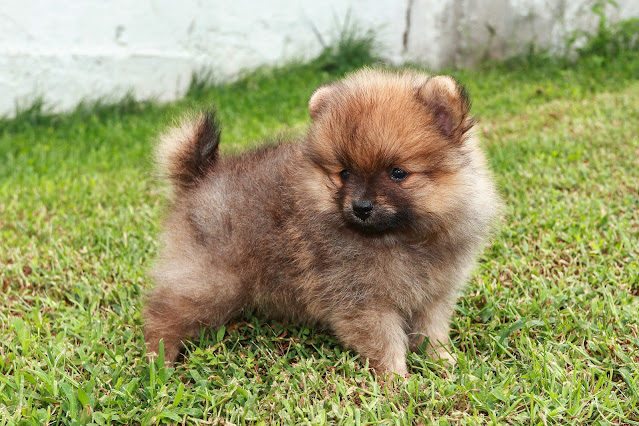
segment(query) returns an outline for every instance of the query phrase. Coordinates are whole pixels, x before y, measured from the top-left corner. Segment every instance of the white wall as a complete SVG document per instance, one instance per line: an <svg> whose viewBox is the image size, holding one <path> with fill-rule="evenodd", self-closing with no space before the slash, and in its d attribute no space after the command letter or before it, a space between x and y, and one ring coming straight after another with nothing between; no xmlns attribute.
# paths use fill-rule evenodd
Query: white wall
<svg viewBox="0 0 639 426"><path fill-rule="evenodd" d="M597 23L589 9L594 0L385 0L372 1L354 0L237 0L233 1L99 0L62 1L58 0L0 0L0 115L12 114L17 106L27 106L40 95L55 111L73 108L80 100L108 96L115 98L130 90L139 98L174 99L183 95L194 71L211 68L219 80L233 78L239 71L265 64L277 64L292 58L310 58L321 52L322 44L334 40L348 15L361 29L375 29L382 56L391 62L413 61L427 64L435 68L445 65L469 65L484 56L500 58L522 51L530 41L546 46L559 46L569 31L578 28L592 29ZM613 19L639 16L639 2L635 0L618 0L619 9L609 9ZM490 36L487 25L495 28L495 37Z"/></svg>

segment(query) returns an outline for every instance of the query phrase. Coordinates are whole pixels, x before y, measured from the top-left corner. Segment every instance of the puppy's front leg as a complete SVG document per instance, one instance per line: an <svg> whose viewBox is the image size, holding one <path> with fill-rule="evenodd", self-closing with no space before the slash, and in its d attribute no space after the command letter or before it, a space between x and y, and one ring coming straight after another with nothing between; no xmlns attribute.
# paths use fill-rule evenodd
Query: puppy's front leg
<svg viewBox="0 0 639 426"><path fill-rule="evenodd" d="M344 311L336 313L332 319L331 324L334 332L342 343L355 350L361 355L369 359L372 367L380 373L394 373L402 377L407 374L406 357L408 338L404 329L405 323L398 313L387 308L371 307L349 312Z"/></svg>
<svg viewBox="0 0 639 426"><path fill-rule="evenodd" d="M423 346L425 338L428 338L428 348L434 359L443 359L453 367L456 362L455 356L452 352L452 347L450 346L449 329L450 318L455 305L451 302L442 302L440 303L434 303L415 313L411 321L410 342L411 350L415 351L419 347Z"/></svg>

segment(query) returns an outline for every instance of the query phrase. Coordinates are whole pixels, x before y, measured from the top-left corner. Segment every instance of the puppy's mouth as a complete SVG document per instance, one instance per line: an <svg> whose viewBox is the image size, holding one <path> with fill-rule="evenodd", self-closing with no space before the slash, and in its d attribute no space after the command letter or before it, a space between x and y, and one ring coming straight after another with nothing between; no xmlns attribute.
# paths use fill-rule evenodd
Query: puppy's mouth
<svg viewBox="0 0 639 426"><path fill-rule="evenodd" d="M379 236L393 232L405 226L405 221L398 215L392 214L372 213L369 217L363 218L359 217L351 211L348 210L344 212L345 222L348 228L362 234L372 236Z"/></svg>

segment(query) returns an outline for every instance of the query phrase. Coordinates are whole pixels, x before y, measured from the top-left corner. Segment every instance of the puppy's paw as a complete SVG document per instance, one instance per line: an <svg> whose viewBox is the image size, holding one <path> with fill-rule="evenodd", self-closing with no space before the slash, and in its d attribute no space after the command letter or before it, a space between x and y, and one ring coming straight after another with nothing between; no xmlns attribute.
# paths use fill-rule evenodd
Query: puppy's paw
<svg viewBox="0 0 639 426"><path fill-rule="evenodd" d="M165 343L165 339L154 338L150 337L145 337L146 354L150 361L154 361L157 359L163 359L165 365L169 366L173 366L173 365L177 359L181 347L180 344L172 344L169 342Z"/></svg>
<svg viewBox="0 0 639 426"><path fill-rule="evenodd" d="M449 366L451 369L455 367L457 361L457 357L452 351L450 347L446 346L439 346L433 354L433 358L440 361L444 364Z"/></svg>

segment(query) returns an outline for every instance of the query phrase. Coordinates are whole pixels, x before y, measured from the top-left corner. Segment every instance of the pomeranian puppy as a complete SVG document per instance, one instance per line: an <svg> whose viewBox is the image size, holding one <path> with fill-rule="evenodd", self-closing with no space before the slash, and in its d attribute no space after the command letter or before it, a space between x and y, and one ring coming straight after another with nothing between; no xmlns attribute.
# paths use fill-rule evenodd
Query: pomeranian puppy
<svg viewBox="0 0 639 426"><path fill-rule="evenodd" d="M184 340L197 335L202 327L219 327L243 311L326 327L347 347L368 358L377 372L407 375L406 350L426 343L435 356L455 362L448 344L449 322L458 293L467 279L500 206L497 192L469 118L470 101L464 89L451 77L365 68L336 83L317 88L308 103L312 123L306 136L298 141L268 146L236 156L218 156L220 130L212 113L184 122L161 137L157 150L158 163L171 185L173 194L159 258L151 274L157 284L148 297L145 313L145 339L149 352L157 352L163 338L165 361L175 362Z"/></svg>

